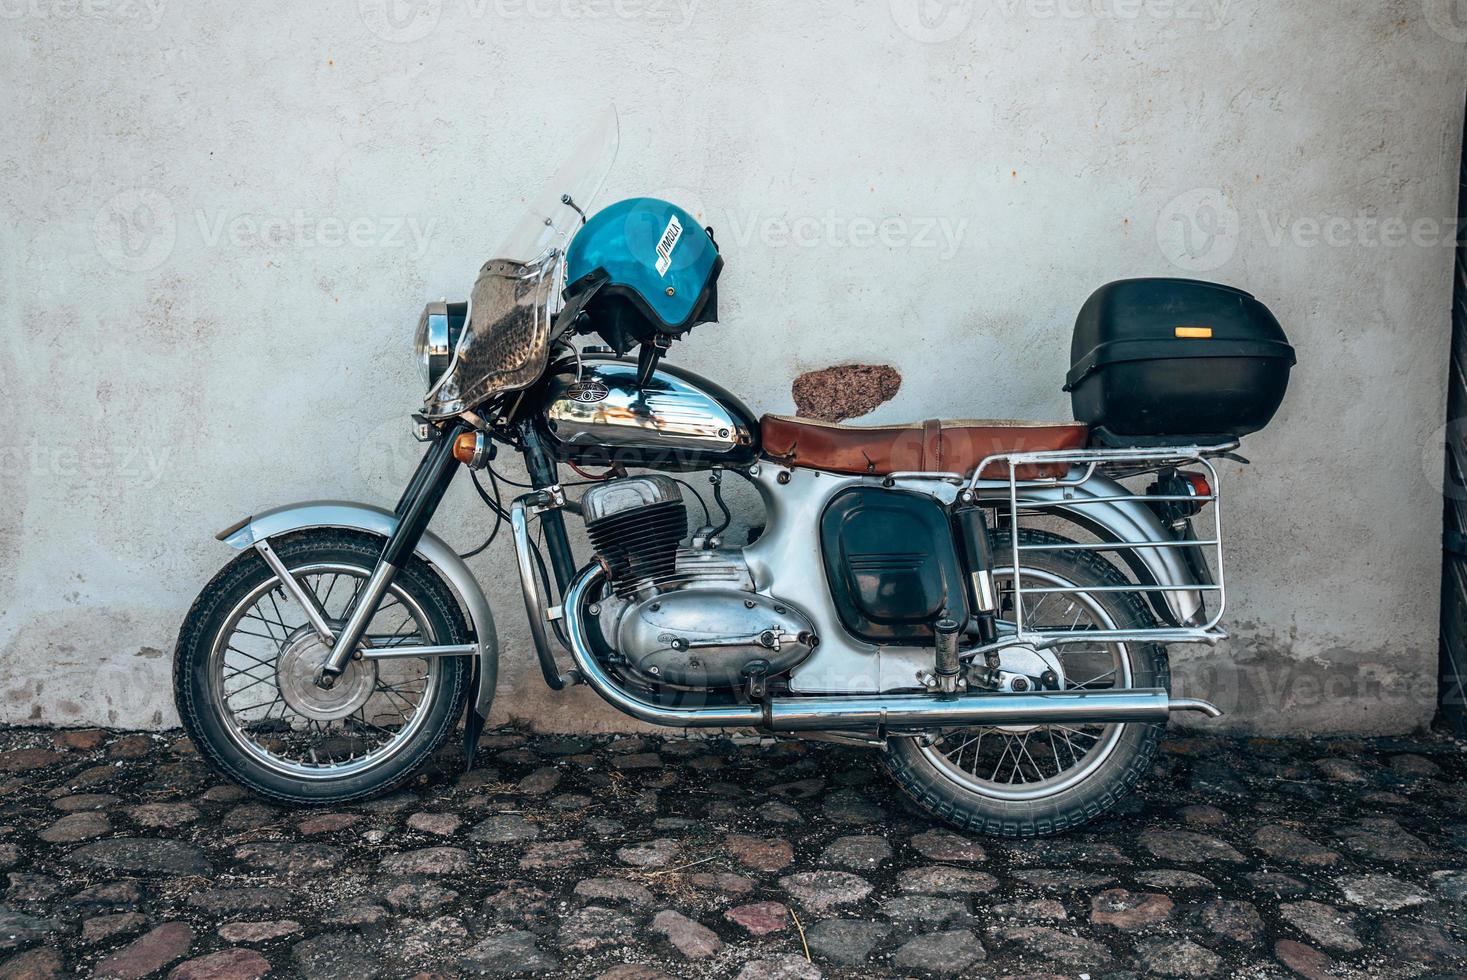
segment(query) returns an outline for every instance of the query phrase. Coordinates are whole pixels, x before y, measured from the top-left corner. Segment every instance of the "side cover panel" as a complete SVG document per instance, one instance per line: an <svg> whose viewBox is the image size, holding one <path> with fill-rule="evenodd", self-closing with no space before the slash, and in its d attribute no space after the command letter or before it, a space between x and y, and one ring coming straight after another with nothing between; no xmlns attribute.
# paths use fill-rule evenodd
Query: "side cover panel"
<svg viewBox="0 0 1467 980"><path fill-rule="evenodd" d="M962 574L946 513L931 496L898 490L864 486L850 488L835 496L821 517L821 542L826 573L838 615L846 629L856 637L875 643L926 643L932 639L931 623L945 615L964 623L968 615Z"/></svg>

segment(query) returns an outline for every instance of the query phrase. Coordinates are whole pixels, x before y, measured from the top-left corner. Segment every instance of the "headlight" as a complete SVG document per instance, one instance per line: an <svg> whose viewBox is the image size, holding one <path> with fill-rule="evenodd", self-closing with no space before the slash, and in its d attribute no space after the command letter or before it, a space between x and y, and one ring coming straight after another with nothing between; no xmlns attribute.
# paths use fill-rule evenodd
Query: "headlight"
<svg viewBox="0 0 1467 980"><path fill-rule="evenodd" d="M414 356L426 387L431 388L443 374L450 364L458 335L461 331L466 312L466 304L458 303L435 302L427 305L422 314L414 337Z"/></svg>

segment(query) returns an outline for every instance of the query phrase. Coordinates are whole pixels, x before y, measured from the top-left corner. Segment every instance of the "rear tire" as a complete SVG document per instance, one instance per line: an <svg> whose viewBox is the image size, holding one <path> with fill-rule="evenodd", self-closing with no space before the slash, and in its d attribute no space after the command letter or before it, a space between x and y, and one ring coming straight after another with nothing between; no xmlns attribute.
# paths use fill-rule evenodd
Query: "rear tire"
<svg viewBox="0 0 1467 980"><path fill-rule="evenodd" d="M228 778L269 799L296 805L339 804L384 793L407 781L452 732L467 699L472 657L375 661L359 688L366 700L349 717L324 721L296 713L284 696L291 679L282 680L281 663L289 659L292 639L303 636L305 613L289 601L263 559L251 549L223 568L198 596L181 629L174 660L175 702L186 731L202 756ZM329 617L343 609L352 580L369 576L382 550L379 537L342 530L321 528L271 540L273 549L291 570L320 569L316 582L348 580L338 596L327 595ZM415 556L399 572L388 595L397 598L415 636L435 644L465 644L471 635L452 592L423 560ZM422 691L381 680L388 671L422 673ZM250 704L241 708L242 691L249 691ZM247 669L231 669L225 662L230 658ZM387 600L377 617L391 616ZM248 614L256 607L268 610L263 616ZM394 710L401 715L400 723L389 720ZM340 762L336 755L353 753Z"/></svg>
<svg viewBox="0 0 1467 980"><path fill-rule="evenodd" d="M1043 791L1043 769L1034 769L1035 784L1011 783L1007 786L959 771L964 749L957 749L957 766L939 748L955 737L960 745L971 743L979 734L994 733L1015 743L1018 737L996 728L944 732L936 746L925 746L920 738L893 738L884 756L888 770L901 789L925 812L960 829L1017 838L1057 834L1091 821L1116 804L1149 769L1166 725L1130 723L1103 727L1089 752L1108 746L1104 754L1086 763L1089 751L1077 758L1069 775L1057 764L1053 792ZM1093 551L1029 551L1024 569L1048 583L1062 582L1078 586L1114 586L1130 584L1117 568ZM1108 651L1118 664L1114 687L1170 688L1169 666L1164 646L1144 643L1096 644ZM1155 621L1140 594L1133 592L1093 592L1079 596L1096 607L1098 621L1109 619L1116 628L1155 628ZM1020 544L1071 544L1066 538L1033 529L1020 529ZM1063 732L1054 742L1056 764L1063 758L1062 742L1076 739ZM1046 731L1044 765L1054 728L1037 725L1034 731ZM1007 541L993 548L995 556L1008 556ZM997 569L997 578L1011 580L1012 569ZM1129 670L1129 681L1123 683L1122 659ZM1013 771L1023 775L1017 752ZM1036 598L1026 595L1026 615ZM984 745L979 739L974 761Z"/></svg>

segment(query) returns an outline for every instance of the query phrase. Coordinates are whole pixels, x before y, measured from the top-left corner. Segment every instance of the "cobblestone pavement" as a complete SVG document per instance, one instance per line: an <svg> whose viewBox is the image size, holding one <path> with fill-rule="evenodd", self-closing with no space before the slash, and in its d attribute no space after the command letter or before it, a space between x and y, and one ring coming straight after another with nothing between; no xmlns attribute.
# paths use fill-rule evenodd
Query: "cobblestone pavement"
<svg viewBox="0 0 1467 980"><path fill-rule="evenodd" d="M449 753L408 792L335 811L286 810L260 803L213 775L180 736L0 729L0 864L9 878L0 920L0 976L234 977L508 976L785 978L949 975L1406 976L1450 974L1467 968L1467 752L1450 739L1278 741L1181 738L1167 743L1150 780L1117 812L1071 836L1024 842L961 838L905 807L870 753L821 743L531 736L501 730L485 736L474 772L455 780Z"/></svg>

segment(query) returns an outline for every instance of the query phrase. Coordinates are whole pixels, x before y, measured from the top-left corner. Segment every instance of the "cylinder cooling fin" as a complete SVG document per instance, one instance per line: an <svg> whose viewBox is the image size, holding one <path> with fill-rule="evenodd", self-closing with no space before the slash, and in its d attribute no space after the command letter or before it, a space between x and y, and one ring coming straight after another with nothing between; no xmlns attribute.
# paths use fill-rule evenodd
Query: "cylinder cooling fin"
<svg viewBox="0 0 1467 980"><path fill-rule="evenodd" d="M678 545L687 534L687 515L680 489L673 480L659 475L618 479L592 487L582 496L581 505L588 534L596 553L604 561L616 595L626 597L659 585L675 577Z"/></svg>

